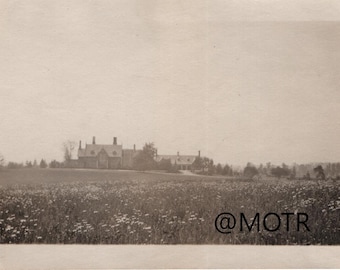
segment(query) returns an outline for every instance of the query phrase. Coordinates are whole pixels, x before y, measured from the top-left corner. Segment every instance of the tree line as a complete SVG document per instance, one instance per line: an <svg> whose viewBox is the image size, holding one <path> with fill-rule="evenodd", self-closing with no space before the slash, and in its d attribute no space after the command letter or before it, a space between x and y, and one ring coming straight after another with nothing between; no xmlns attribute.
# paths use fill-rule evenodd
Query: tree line
<svg viewBox="0 0 340 270"><path fill-rule="evenodd" d="M326 163L294 164L290 166L284 163L279 166L273 164L269 162L257 166L249 162L246 165L243 169L239 167L234 167L228 164L214 163L213 159L206 157L201 157L197 156L191 166L190 170L196 174L209 175L235 176L249 178L260 177L270 177L307 180L313 179L324 179L329 178L336 179L340 179L340 163ZM154 143L145 143L143 148L133 160L133 165L131 169L142 171L151 170L160 170L172 173L179 173L179 168L176 164L172 164L170 159L163 159L157 162L155 158L157 151ZM72 160L72 154L75 148L75 143L71 141L67 141L63 143L62 148L64 155L64 160L61 162L53 159L49 164L42 158L38 164L37 160L31 161L27 161L24 163L8 162L6 166L4 157L0 154L0 169L6 167L10 169L31 168L69 168Z"/></svg>
<svg viewBox="0 0 340 270"><path fill-rule="evenodd" d="M300 164L296 164L296 163L291 166L289 166L284 163L280 166L273 165L269 161L264 167L263 164L256 166L250 163L245 167L243 175L251 178L257 176L275 177L279 179L281 178L285 178L293 180L305 180L318 179L323 180L327 179L340 180L340 163L320 163Z"/></svg>
<svg viewBox="0 0 340 270"><path fill-rule="evenodd" d="M21 163L9 161L6 166L3 163L2 165L3 169L5 167L9 169L13 169L30 168L45 168L50 167L46 161L44 160L46 159L40 159L42 160L38 163L36 159L32 162L33 161L26 161L25 163Z"/></svg>

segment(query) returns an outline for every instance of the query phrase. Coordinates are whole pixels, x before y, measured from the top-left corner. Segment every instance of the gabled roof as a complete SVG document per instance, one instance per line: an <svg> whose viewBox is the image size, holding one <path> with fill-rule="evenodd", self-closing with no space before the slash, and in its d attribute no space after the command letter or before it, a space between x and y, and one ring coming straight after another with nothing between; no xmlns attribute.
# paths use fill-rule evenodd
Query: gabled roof
<svg viewBox="0 0 340 270"><path fill-rule="evenodd" d="M193 155L156 155L158 156L154 159L158 162L162 160L163 159L170 159L171 163L171 164L184 165L191 165L195 160L197 156Z"/></svg>
<svg viewBox="0 0 340 270"><path fill-rule="evenodd" d="M86 144L85 149L79 149L78 152L78 156L81 157L96 157L98 154L102 149L106 152L109 157L121 157L122 155L122 145L108 145L90 144Z"/></svg>

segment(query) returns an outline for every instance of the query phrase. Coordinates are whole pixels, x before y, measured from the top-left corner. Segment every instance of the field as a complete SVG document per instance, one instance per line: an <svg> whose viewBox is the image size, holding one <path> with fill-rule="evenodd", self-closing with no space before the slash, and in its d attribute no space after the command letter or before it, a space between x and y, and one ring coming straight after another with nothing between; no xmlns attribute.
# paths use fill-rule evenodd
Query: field
<svg viewBox="0 0 340 270"><path fill-rule="evenodd" d="M196 176L115 171L36 169L0 170L0 243L101 244L229 244L324 245L340 245L340 182L318 181L291 181L285 180L253 182L242 180ZM276 231L266 230L261 223L260 230L235 229L229 234L222 234L215 229L215 220L217 215L224 212L234 213L235 217L243 212L249 223L257 212L261 219L267 213L280 213L293 212L289 232L283 225ZM309 232L303 225L298 232L296 226L296 217L298 213L308 213ZM277 220L269 218L266 227L275 228Z"/></svg>

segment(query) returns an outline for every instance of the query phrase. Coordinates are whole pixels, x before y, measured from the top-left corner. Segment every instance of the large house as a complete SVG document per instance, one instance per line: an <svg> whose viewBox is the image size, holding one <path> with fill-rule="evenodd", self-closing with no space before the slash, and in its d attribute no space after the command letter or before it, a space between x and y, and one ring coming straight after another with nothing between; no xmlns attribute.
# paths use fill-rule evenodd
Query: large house
<svg viewBox="0 0 340 270"><path fill-rule="evenodd" d="M112 169L117 169L121 168L128 169L132 168L133 158L137 155L140 150L136 150L135 145L133 149L123 149L122 145L117 145L117 137L113 138L113 144L96 144L95 137L93 137L92 144L86 144L84 149L83 147L82 149L81 140L79 144L77 167L84 168L89 168Z"/></svg>
<svg viewBox="0 0 340 270"><path fill-rule="evenodd" d="M178 153L177 151L177 155L156 155L155 159L158 163L159 162L162 160L170 160L170 161L172 165L176 165L179 170L192 170L192 165L194 162L196 158L200 156L200 150L198 153L198 156L194 155L180 155L179 151Z"/></svg>
<svg viewBox="0 0 340 270"><path fill-rule="evenodd" d="M136 150L135 144L133 149L123 149L122 145L117 144L117 137L113 137L113 144L96 144L96 139L97 138L93 137L92 144L86 144L84 148L82 148L81 140L79 143L78 156L78 160L74 160L74 166L80 168L87 168L110 169L133 169L133 160L136 155L142 150ZM176 165L178 169L183 170L192 170L192 165L195 160L198 157L194 155L180 155L178 151L176 155L159 155L156 153L155 157L155 161L159 162L164 159L170 160L172 165ZM200 156L200 150L197 155Z"/></svg>

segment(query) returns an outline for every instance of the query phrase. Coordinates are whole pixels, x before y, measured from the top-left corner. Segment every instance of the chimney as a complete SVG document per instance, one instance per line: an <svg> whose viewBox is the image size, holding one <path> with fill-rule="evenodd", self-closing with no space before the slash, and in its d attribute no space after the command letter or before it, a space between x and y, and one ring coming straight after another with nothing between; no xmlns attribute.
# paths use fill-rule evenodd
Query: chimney
<svg viewBox="0 0 340 270"><path fill-rule="evenodd" d="M136 151L136 145L134 143L133 148L133 150Z"/></svg>
<svg viewBox="0 0 340 270"><path fill-rule="evenodd" d="M157 158L158 154L158 149L155 149L155 155Z"/></svg>
<svg viewBox="0 0 340 270"><path fill-rule="evenodd" d="M179 156L179 150L177 153L177 156Z"/></svg>
<svg viewBox="0 0 340 270"><path fill-rule="evenodd" d="M113 137L113 144L116 145L117 145L117 137Z"/></svg>
<svg viewBox="0 0 340 270"><path fill-rule="evenodd" d="M81 143L81 139L79 142L79 150L83 149L82 148Z"/></svg>
<svg viewBox="0 0 340 270"><path fill-rule="evenodd" d="M200 157L200 149L198 152L198 157Z"/></svg>
<svg viewBox="0 0 340 270"><path fill-rule="evenodd" d="M95 136L93 136L92 144L96 144L95 140Z"/></svg>

